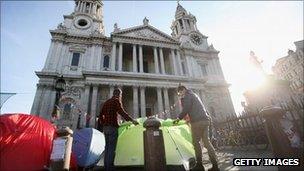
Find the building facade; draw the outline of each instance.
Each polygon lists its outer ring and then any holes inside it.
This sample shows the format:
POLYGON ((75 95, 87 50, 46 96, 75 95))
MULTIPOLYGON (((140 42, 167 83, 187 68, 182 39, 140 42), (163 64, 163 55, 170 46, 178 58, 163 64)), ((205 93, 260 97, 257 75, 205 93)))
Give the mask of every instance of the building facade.
POLYGON ((292 92, 288 81, 279 79, 276 79, 274 75, 267 75, 265 83, 259 87, 257 89, 244 92, 243 94, 245 98, 247 105, 242 107, 244 107, 244 111, 249 114, 256 114, 264 108, 264 107, 272 105, 289 104, 293 103, 293 100, 298 103, 300 102, 300 99, 292 92))
POLYGON ((39 78, 37 89, 31 112, 49 120, 54 107, 56 94, 54 87, 55 82, 61 75, 68 84, 60 99, 58 105, 62 115, 56 124, 75 128, 77 124, 83 126, 87 120, 90 127, 95 125, 95 119, 98 115, 103 103, 112 96, 112 92, 115 87, 120 87, 123 91, 123 103, 126 110, 135 118, 156 115, 161 118, 175 118, 181 109, 176 93, 176 89, 179 84, 185 85, 199 95, 215 120, 220 120, 235 114, 227 83, 224 78, 218 56, 219 52, 213 46, 208 44, 207 37, 200 32, 196 25, 196 17, 189 13, 178 3, 176 10, 175 18, 171 26, 172 34, 167 34, 150 25, 149 20, 145 17, 141 25, 121 30, 116 23, 110 37, 106 37, 104 33, 103 12, 103 3, 99 0, 76 0, 74 12, 69 15, 64 15, 64 22, 59 24, 57 28, 50 31, 52 38, 51 43, 45 64, 42 70, 35 73, 39 78))
POLYGON ((304 66, 303 43, 303 40, 295 42, 294 42, 296 49, 295 51, 291 50, 288 51, 288 55, 277 60, 275 64, 272 69, 274 73, 277 78, 286 80, 290 82, 290 87, 294 93, 299 94, 303 94, 304 90, 304 76, 303 72, 304 66))

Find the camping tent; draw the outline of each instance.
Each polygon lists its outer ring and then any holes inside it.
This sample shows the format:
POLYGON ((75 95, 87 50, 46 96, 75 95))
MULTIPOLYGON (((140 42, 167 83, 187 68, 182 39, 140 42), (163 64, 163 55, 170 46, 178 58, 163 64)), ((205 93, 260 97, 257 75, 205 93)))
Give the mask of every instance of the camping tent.
MULTIPOLYGON (((188 126, 185 122, 181 121, 176 125, 173 125, 171 118, 166 120, 161 120, 161 125, 160 129, 163 131, 163 135, 165 148, 166 160, 167 166, 174 166, 172 167, 180 166, 187 170, 189 169, 189 161, 195 157, 194 149, 192 143, 192 139, 190 130, 188 126)), ((143 122, 147 119, 145 118, 136 119, 140 124, 136 126, 129 122, 123 123, 119 128, 119 135, 117 144, 115 162, 115 166, 120 167, 144 167, 144 155, 143 136, 143 132, 145 129, 143 126, 143 122)))
POLYGON ((36 116, 25 114, 6 114, 0 116, 0 133, 1 131, 0 140, 1 147, 0 170, 41 170, 45 167, 49 165, 50 154, 52 149, 52 141, 55 136, 55 127, 49 122, 43 119, 36 116))
MULTIPOLYGON (((56 136, 56 128, 50 122, 39 117, 27 114, 14 113, 12 114, 6 114, 0 115, 0 170, 3 171, 16 171, 45 170, 49 166, 53 140, 56 136)), ((76 164, 72 158, 71 162, 73 167, 76 167, 76 164)))
POLYGON ((97 130, 93 128, 82 128, 84 129, 77 130, 74 132, 73 137, 73 144, 72 148, 73 152, 75 155, 77 160, 77 164, 82 167, 89 167, 96 164, 100 159, 102 154, 103 149, 104 151, 105 142, 104 135, 100 132, 97 130))

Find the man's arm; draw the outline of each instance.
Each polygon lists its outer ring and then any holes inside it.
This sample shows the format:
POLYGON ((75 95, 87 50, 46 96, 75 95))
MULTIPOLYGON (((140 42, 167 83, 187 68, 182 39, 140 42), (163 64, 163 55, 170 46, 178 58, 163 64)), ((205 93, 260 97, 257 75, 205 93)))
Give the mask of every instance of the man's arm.
POLYGON ((117 100, 117 104, 118 112, 124 119, 128 121, 132 121, 133 123, 133 124, 137 125, 138 123, 138 122, 129 116, 129 115, 124 109, 120 100, 117 100))

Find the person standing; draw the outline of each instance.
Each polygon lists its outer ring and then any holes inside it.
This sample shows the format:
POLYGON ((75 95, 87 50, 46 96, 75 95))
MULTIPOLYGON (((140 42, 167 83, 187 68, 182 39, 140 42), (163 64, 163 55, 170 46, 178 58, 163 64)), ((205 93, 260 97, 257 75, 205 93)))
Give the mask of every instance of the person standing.
POLYGON ((118 114, 120 114, 125 120, 130 121, 135 125, 138 125, 138 122, 130 117, 129 115, 124 109, 122 105, 121 99, 122 97, 122 93, 121 89, 117 88, 115 89, 114 89, 112 98, 108 99, 104 104, 100 113, 98 121, 100 125, 102 125, 103 130, 106 144, 105 147, 104 166, 106 171, 111 171, 115 170, 114 163, 116 147, 118 136, 118 126, 119 128, 118 119, 118 114))
POLYGON ((192 138, 192 142, 194 147, 196 160, 197 162, 195 168, 192 170, 204 170, 204 168, 202 162, 202 150, 199 142, 202 138, 203 145, 207 148, 209 157, 211 162, 213 166, 210 170, 211 171, 217 171, 219 170, 218 166, 217 159, 214 148, 211 143, 208 135, 210 122, 211 119, 204 106, 201 100, 198 96, 197 94, 193 93, 193 91, 189 90, 184 86, 180 85, 177 89, 178 96, 181 98, 182 110, 177 119, 174 120, 173 123, 176 124, 188 114, 188 115, 190 119, 192 138))

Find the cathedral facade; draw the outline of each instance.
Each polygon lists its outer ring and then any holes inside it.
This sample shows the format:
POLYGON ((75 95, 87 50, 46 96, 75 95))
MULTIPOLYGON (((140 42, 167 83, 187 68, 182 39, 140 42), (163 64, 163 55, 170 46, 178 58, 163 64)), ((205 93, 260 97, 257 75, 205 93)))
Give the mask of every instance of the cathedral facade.
POLYGON ((88 125, 94 127, 95 122, 103 103, 112 96, 112 92, 115 87, 123 89, 123 104, 127 112, 135 118, 155 115, 160 118, 175 118, 181 109, 175 89, 181 84, 191 89, 199 95, 214 119, 218 121, 235 114, 227 83, 224 78, 218 56, 219 52, 213 46, 208 44, 207 37, 200 32, 196 25, 196 17, 188 12, 178 3, 174 20, 171 26, 172 33, 169 35, 152 26, 147 18, 143 19, 142 25, 121 29, 115 24, 110 37, 105 37, 103 18, 103 3, 99 0, 76 0, 74 12, 69 15, 64 15, 64 21, 58 25, 55 30, 50 30, 52 38, 51 43, 45 64, 42 70, 36 73, 39 80, 31 112, 50 121, 55 104, 56 92, 54 88, 56 80, 62 76, 66 83, 66 89, 62 94, 58 103, 58 108, 61 113, 57 124, 68 126, 74 129, 78 125, 88 125))

